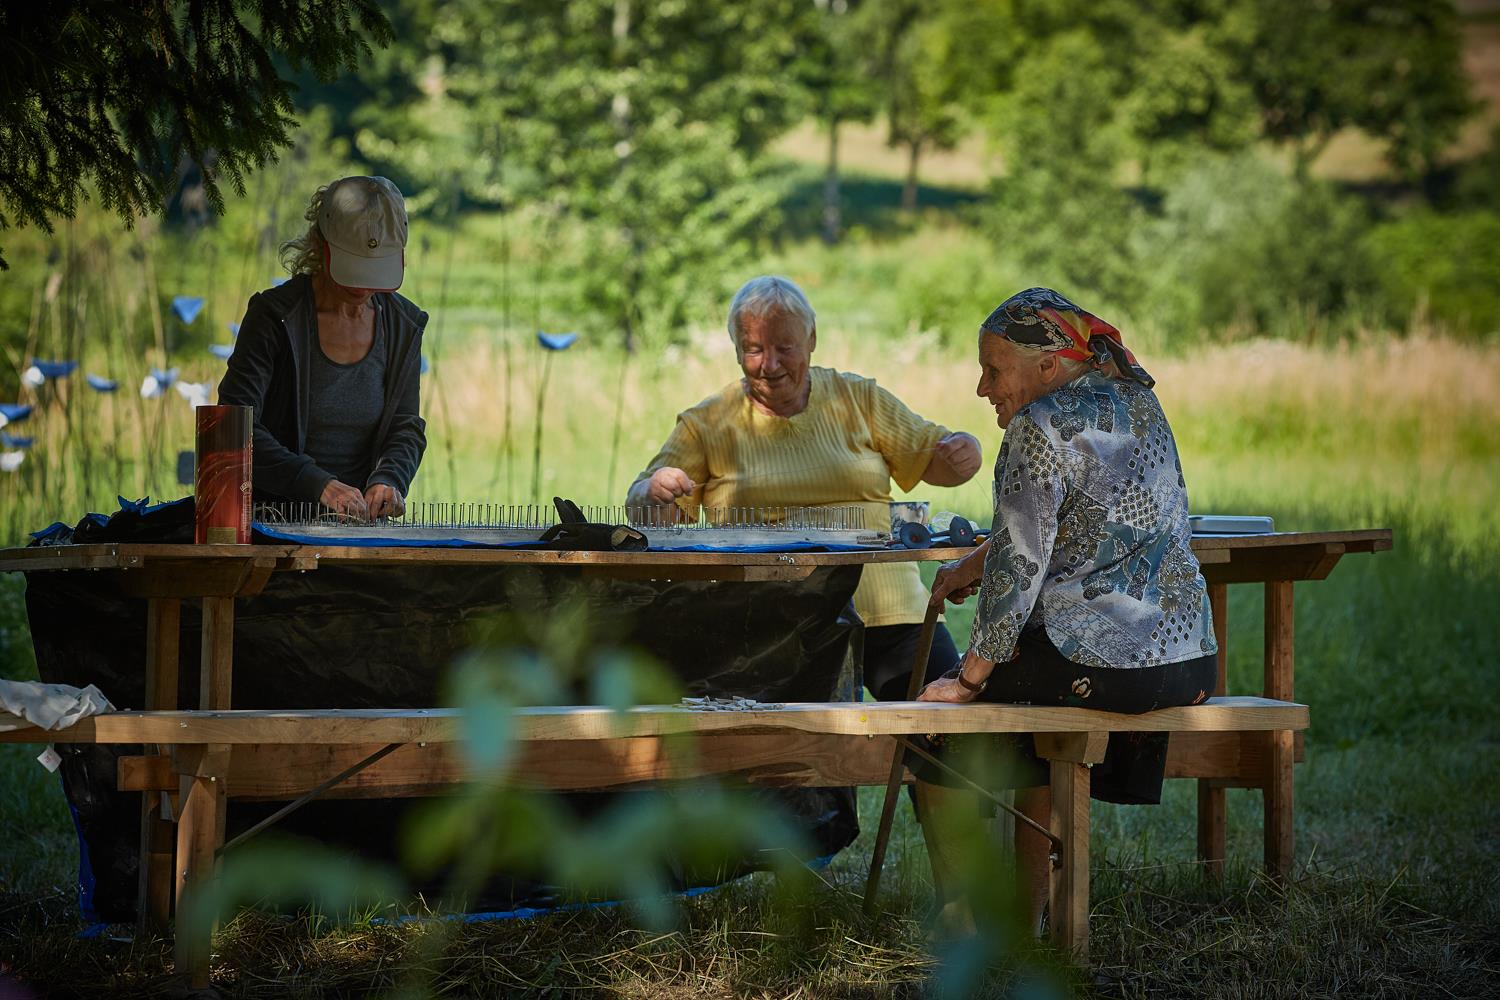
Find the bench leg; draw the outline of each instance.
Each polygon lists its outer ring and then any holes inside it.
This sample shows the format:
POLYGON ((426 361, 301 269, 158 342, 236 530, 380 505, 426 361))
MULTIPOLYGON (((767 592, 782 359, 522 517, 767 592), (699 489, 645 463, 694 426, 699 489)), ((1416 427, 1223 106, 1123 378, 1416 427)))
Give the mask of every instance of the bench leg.
MULTIPOLYGON (((171 820, 162 816, 160 792, 142 792, 140 847, 137 904, 137 935, 142 936, 149 932, 163 932, 170 916, 174 882, 173 871, 175 832, 171 820)), ((178 708, 179 640, 181 600, 172 598, 153 598, 148 601, 147 614, 146 684, 143 705, 148 710, 169 710, 178 708)))
MULTIPOLYGON (((1221 878, 1227 851, 1226 823, 1227 819, 1225 788, 1214 784, 1211 779, 1199 778, 1198 783, 1197 853, 1207 876, 1216 879, 1221 878)), ((1218 677, 1214 695, 1221 696, 1227 694, 1227 584, 1218 583, 1207 586, 1217 646, 1218 677)))
POLYGON ((1104 733, 1073 733, 1069 734, 1035 734, 1038 754, 1049 761, 1051 801, 1050 827, 1063 843, 1058 866, 1052 871, 1049 896, 1050 927, 1053 942, 1077 961, 1086 963, 1088 955, 1090 873, 1089 869, 1090 767, 1103 758, 1108 736, 1104 733))
MULTIPOLYGON (((1269 732, 1269 778, 1263 791, 1264 805, 1264 846, 1265 866, 1269 874, 1278 880, 1287 878, 1292 872, 1294 857, 1293 808, 1293 783, 1294 737, 1291 731, 1269 732)), ((1265 612, 1264 697, 1284 701, 1293 701, 1294 606, 1292 581, 1272 581, 1265 584, 1265 612)))
POLYGON ((223 841, 228 747, 216 745, 178 747, 174 749, 174 769, 178 772, 182 793, 182 810, 177 832, 177 876, 176 885, 177 921, 174 955, 178 973, 188 975, 191 989, 208 987, 212 926, 206 923, 188 920, 192 900, 213 880, 216 864, 215 853, 223 841))

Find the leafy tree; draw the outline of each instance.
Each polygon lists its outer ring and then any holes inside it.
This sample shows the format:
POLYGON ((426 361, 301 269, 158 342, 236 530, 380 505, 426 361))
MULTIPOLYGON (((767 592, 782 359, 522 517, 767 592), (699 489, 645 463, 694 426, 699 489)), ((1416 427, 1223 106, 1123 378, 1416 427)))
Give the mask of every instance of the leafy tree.
POLYGON ((1007 4, 993 0, 977 3, 966 0, 872 0, 863 14, 869 51, 868 72, 883 83, 883 108, 889 125, 889 144, 907 149, 908 166, 902 197, 902 209, 912 212, 917 206, 920 158, 925 150, 953 148, 972 125, 971 105, 979 99, 1007 87, 1014 36, 1007 4))
POLYGON ((1463 66, 1458 15, 1453 4, 1434 0, 1330 0, 1315 5, 1298 0, 1266 0, 1255 5, 1259 26, 1248 67, 1262 112, 1264 135, 1293 149, 1297 174, 1302 177, 1336 132, 1353 126, 1386 143, 1391 165, 1413 180, 1430 173, 1438 155, 1456 138, 1459 128, 1475 108, 1463 66))
POLYGON ((1133 282, 1127 244, 1140 208, 1120 187, 1118 174, 1129 145, 1128 134, 1117 116, 1120 70, 1112 64, 1110 50, 1101 47, 1086 29, 1073 29, 1028 46, 1015 69, 1015 86, 999 106, 998 129, 1006 156, 1007 174, 997 184, 997 195, 990 218, 997 239, 1009 244, 1033 273, 1037 284, 1057 284, 1062 288, 1126 299, 1133 282))
POLYGON ((766 183, 762 151, 773 137, 806 114, 808 106, 798 78, 798 64, 816 32, 816 9, 798 0, 757 3, 646 3, 639 0, 500 0, 451 4, 442 12, 455 34, 455 54, 442 80, 447 96, 465 106, 470 130, 505 177, 502 187, 516 198, 548 205, 553 212, 589 220, 595 234, 578 269, 585 303, 620 330, 625 344, 633 349, 645 329, 668 330, 680 325, 693 298, 717 287, 775 222, 777 192, 766 183))
POLYGON ((68 0, 45 4, 9 4, 0 10, 0 229, 31 224, 50 231, 52 218, 70 218, 91 190, 129 226, 136 215, 161 211, 185 158, 200 170, 208 203, 222 213, 221 178, 242 194, 247 173, 264 166, 291 145, 292 87, 277 60, 328 79, 371 53, 367 38, 382 45, 391 41, 391 27, 374 0, 319 0, 298 5, 269 0, 143 0, 119 4, 106 0, 68 0))
POLYGON ((869 121, 876 112, 879 96, 878 89, 865 69, 867 30, 859 15, 861 9, 845 0, 814 0, 819 14, 818 31, 811 39, 803 61, 803 82, 810 94, 815 118, 826 129, 828 136, 828 157, 825 175, 822 235, 824 242, 831 245, 838 242, 843 227, 839 177, 839 134, 843 123, 869 121))

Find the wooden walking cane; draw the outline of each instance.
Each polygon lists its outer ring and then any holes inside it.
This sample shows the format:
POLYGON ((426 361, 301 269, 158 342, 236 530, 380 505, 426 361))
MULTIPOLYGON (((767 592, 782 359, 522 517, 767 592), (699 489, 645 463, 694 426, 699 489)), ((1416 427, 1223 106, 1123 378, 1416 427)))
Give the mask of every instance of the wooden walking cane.
MULTIPOLYGON (((899 800, 904 764, 904 743, 897 738, 892 761, 864 899, 864 911, 868 916, 873 912, 896 805, 899 800)), ((938 616, 941 611, 941 605, 929 605, 923 623, 908 687, 907 700, 915 700, 923 685, 938 616)))

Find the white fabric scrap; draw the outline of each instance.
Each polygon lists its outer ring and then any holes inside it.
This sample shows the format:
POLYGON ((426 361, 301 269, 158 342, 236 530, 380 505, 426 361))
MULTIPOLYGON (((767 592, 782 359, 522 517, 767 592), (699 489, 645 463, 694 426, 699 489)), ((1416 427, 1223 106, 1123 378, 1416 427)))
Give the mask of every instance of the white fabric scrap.
POLYGON ((93 683, 82 689, 70 685, 0 680, 0 732, 34 726, 48 730, 65 728, 84 718, 100 713, 115 711, 114 707, 93 683))

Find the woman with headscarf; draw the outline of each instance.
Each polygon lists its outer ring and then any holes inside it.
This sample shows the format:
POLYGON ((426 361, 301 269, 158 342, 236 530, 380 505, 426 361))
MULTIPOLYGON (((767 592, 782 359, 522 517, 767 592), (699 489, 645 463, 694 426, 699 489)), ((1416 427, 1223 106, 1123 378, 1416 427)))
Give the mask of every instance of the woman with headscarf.
POLYGON ((402 515, 408 490, 425 450, 425 423, 419 412, 420 341, 429 316, 395 291, 403 282, 408 223, 403 198, 395 185, 384 177, 350 176, 317 189, 307 211, 308 231, 280 248, 291 279, 251 297, 219 390, 220 402, 254 407, 253 484, 257 499, 312 502, 360 519, 402 515))
MULTIPOLYGON (((1216 647, 1205 582, 1189 543, 1188 499, 1174 437, 1153 389, 1154 381, 1125 347, 1118 330, 1050 289, 1031 288, 1006 299, 980 326, 978 395, 988 400, 1005 435, 995 464, 993 532, 983 548, 939 570, 931 591, 934 604, 980 594, 970 644, 958 667, 922 689, 921 701, 1062 705, 1128 713, 1202 702, 1217 680, 1216 647)), ((1093 797, 1119 802, 1158 803, 1166 755, 1166 734, 1112 734, 1104 761, 1092 770, 1093 797)), ((920 766, 918 796, 940 898, 952 885, 937 815, 971 794, 937 784, 949 780, 939 770, 920 766)), ((1019 811, 1046 826, 1050 806, 1047 769, 1036 756, 1032 736, 1000 741, 1020 759, 1009 772, 1019 811)), ((1030 890, 1035 927, 1047 894, 1048 844, 1040 835, 1017 823, 1016 844, 1021 875, 1030 890)), ((948 738, 938 745, 951 753, 963 738, 948 738)))

